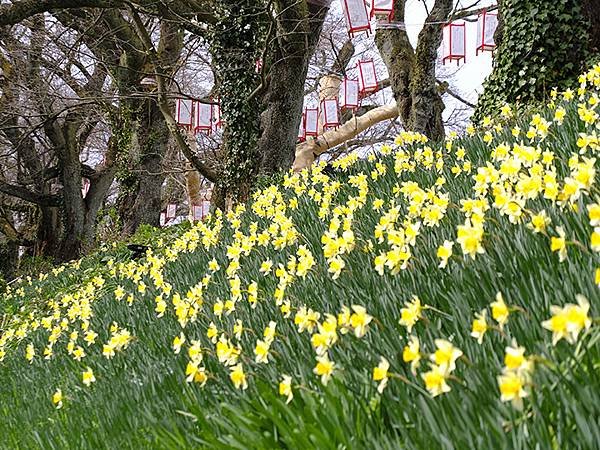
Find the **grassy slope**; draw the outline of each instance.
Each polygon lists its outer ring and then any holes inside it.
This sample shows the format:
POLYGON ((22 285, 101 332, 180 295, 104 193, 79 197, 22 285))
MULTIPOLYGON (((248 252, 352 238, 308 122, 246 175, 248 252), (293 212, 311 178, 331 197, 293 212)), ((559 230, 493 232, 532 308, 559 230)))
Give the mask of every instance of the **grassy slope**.
MULTIPOLYGON (((78 362, 65 352, 69 332, 79 327, 79 322, 69 325, 54 347, 55 357, 46 361, 40 356, 49 336, 42 328, 6 345, 6 356, 0 368, 0 448, 280 448, 534 448, 593 448, 600 440, 600 355, 597 323, 574 346, 562 341, 553 348, 550 333, 539 325, 550 316, 550 305, 574 304, 576 294, 584 294, 591 302, 591 317, 600 314, 599 291, 594 282, 594 269, 599 266, 598 256, 589 249, 590 226, 585 205, 600 198, 597 185, 577 201, 578 212, 541 198, 527 202, 526 209, 537 212, 545 208, 552 220, 545 235, 527 230, 528 215, 516 226, 492 207, 485 216, 484 254, 465 258, 456 243, 447 269, 439 269, 435 250, 446 239, 456 239, 456 227, 465 221, 458 200, 471 197, 475 169, 490 160, 490 150, 503 142, 517 142, 508 128, 495 132, 491 144, 483 142, 483 133, 453 142, 453 152, 444 151, 445 192, 450 193, 449 211, 439 227, 422 227, 406 271, 380 276, 373 268, 374 257, 390 247, 373 239, 373 231, 385 209, 396 203, 406 215, 406 199, 393 193, 394 184, 413 179, 425 190, 441 175, 418 164, 414 172, 394 173, 394 155, 380 158, 388 172, 376 180, 369 179, 366 205, 355 212, 352 225, 357 247, 343 258, 347 266, 336 281, 328 273, 320 239, 331 219, 318 220, 318 205, 305 193, 298 196, 299 208, 285 210, 300 234, 297 242, 281 250, 258 246, 240 259, 242 288, 255 279, 259 287, 259 305, 253 310, 244 298, 230 316, 214 317, 213 302, 230 297, 225 271, 233 230, 227 220, 215 247, 180 253, 163 267, 164 279, 182 296, 208 273, 208 261, 214 257, 222 267, 204 291, 204 306, 196 321, 184 328, 188 341, 178 356, 170 346, 181 330, 171 306, 160 320, 154 310, 158 290, 146 274, 142 278, 148 287, 145 294, 138 293, 133 281, 112 276, 106 261, 127 262, 127 250, 117 246, 42 281, 23 282, 0 302, 5 333, 14 314, 39 319, 48 313, 47 300, 83 290, 96 275, 105 279, 103 286, 90 289, 93 315, 89 326, 100 335, 95 345, 84 346, 87 356, 78 362), (298 333, 292 318, 284 319, 273 299, 277 278, 259 273, 260 263, 266 259, 285 264, 301 243, 309 247, 317 263, 305 278, 297 278, 285 291, 294 311, 303 304, 321 313, 339 314, 342 305, 364 305, 375 319, 363 339, 344 334, 328 353, 337 366, 326 388, 312 372, 316 360, 308 332, 298 333), (468 358, 458 362, 449 393, 431 399, 420 376, 414 377, 401 355, 409 334, 398 322, 401 307, 413 294, 432 307, 414 329, 426 354, 434 350, 434 338, 450 339, 468 358), (549 362, 537 364, 523 412, 500 400, 496 377, 502 372, 504 349, 513 338, 531 354, 541 355, 549 362), (212 320, 231 337, 236 319, 244 321, 241 358, 250 385, 246 391, 236 390, 229 378, 229 370, 217 361, 205 331, 212 320), (512 312, 504 334, 490 329, 480 346, 470 334, 474 314, 489 305, 499 291, 509 305, 523 310, 512 312), (199 339, 205 349, 204 365, 211 375, 205 387, 185 382, 186 350, 190 339, 199 339), (102 344, 107 342, 112 322, 129 330, 136 340, 110 360, 102 356, 102 344), (253 346, 271 319, 277 322, 277 336, 271 348, 271 363, 255 364, 253 346), (380 396, 371 375, 381 356, 390 360, 390 371, 408 378, 409 385, 394 377, 380 396), (549 246, 559 224, 564 227, 569 242, 567 260, 561 263, 549 246), (474 170, 454 177, 455 150, 463 144, 474 170), (283 373, 294 377, 294 399, 288 406, 276 390, 283 373), (119 284, 136 297, 132 305, 115 300, 114 290, 119 284), (91 366, 98 380, 90 388, 82 385, 82 371, 91 366), (64 391, 64 407, 57 411, 50 400, 57 387, 64 391), (26 344, 33 341, 37 354, 31 364, 24 358, 26 344), (375 197, 386 200, 383 212, 371 209, 375 197)), ((564 125, 553 124, 541 147, 555 152, 559 181, 569 172, 567 160, 577 150, 577 134, 586 130, 572 101, 564 125)), ((341 188, 334 196, 332 209, 358 193, 347 181, 352 174, 370 174, 375 164, 362 160, 336 176, 341 188)), ((197 236, 199 227, 184 235, 186 226, 156 233, 152 238, 159 254, 177 242, 177 235, 197 236), (162 233, 166 246, 157 245, 162 233)), ((251 222, 257 222, 259 233, 273 222, 249 211, 241 215, 240 230, 247 235, 251 222)), ((291 188, 278 187, 286 200, 296 196, 291 188)), ((518 124, 526 130, 530 123, 522 118, 518 124)), ((552 121, 553 110, 542 115, 552 121)))

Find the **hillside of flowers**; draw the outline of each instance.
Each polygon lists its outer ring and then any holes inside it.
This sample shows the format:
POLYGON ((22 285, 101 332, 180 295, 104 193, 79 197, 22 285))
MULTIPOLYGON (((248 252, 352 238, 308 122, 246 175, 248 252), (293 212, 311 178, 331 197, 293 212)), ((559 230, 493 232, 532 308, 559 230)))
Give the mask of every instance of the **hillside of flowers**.
POLYGON ((0 299, 0 448, 174 448, 407 449, 596 448, 600 440, 600 192, 597 180, 600 121, 600 64, 579 78, 580 88, 552 94, 547 107, 519 117, 509 105, 462 138, 452 134, 443 145, 433 145, 423 136, 406 132, 397 137, 395 144, 361 159, 355 153, 333 162, 333 171, 321 164, 256 193, 249 203, 225 214, 217 212, 204 221, 156 231, 145 240, 151 246, 143 258, 133 259, 123 244, 108 245, 101 253, 12 284, 0 299))

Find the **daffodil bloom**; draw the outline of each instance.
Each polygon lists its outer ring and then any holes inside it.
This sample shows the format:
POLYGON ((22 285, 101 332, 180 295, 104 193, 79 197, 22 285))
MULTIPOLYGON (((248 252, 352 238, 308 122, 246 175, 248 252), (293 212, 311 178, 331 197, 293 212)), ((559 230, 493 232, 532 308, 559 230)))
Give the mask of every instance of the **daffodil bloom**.
POLYGON ((199 367, 198 362, 194 361, 189 361, 186 368, 186 382, 190 383, 192 382, 199 383, 201 387, 204 386, 208 378, 204 367, 199 367))
POLYGON ((377 367, 374 368, 373 373, 373 381, 380 381, 377 389, 380 394, 382 393, 386 386, 388 381, 388 377, 389 363, 386 358, 382 356, 379 363, 377 367))
POLYGON ((220 267, 216 259, 214 258, 209 262, 208 266, 210 271, 213 272, 217 272, 220 268, 220 267))
POLYGON ((211 341, 214 345, 217 341, 218 333, 218 330, 214 322, 211 322, 207 330, 207 336, 211 341))
POLYGON ((488 328, 486 319, 487 315, 487 310, 483 309, 480 313, 476 314, 476 318, 473 320, 472 327, 471 336, 477 339, 478 343, 482 345, 483 337, 488 328))
POLYGON ((192 344, 188 349, 188 355, 192 361, 196 362, 200 362, 201 361, 203 357, 202 352, 201 345, 200 341, 196 340, 194 340, 190 342, 192 344))
POLYGON ((502 294, 499 291, 496 295, 496 300, 490 304, 492 311, 492 315, 493 319, 497 321, 502 330, 504 326, 507 323, 509 315, 509 311, 507 306, 504 301, 502 294))
POLYGON ((548 320, 542 322, 542 326, 553 333, 553 338, 552 343, 554 345, 563 338, 573 345, 576 342, 579 334, 583 329, 587 329, 591 326, 592 322, 588 316, 589 308, 589 302, 583 295, 577 295, 578 304, 566 304, 563 308, 553 305, 550 309, 553 316, 548 320))
POLYGON ((600 286, 600 268, 597 268, 595 272, 595 283, 599 288, 600 286))
POLYGON ((438 267, 443 269, 447 266, 449 258, 452 256, 452 252, 453 242, 451 241, 445 240, 443 244, 437 249, 437 257, 441 260, 438 267))
POLYGON ((405 302, 405 307, 401 309, 401 318, 399 321, 400 325, 405 326, 410 334, 411 330, 416 323, 422 316, 422 306, 420 300, 417 296, 413 296, 411 302, 405 302))
POLYGON ((463 355, 462 351, 454 346, 449 341, 441 339, 437 339, 434 341, 437 348, 434 354, 430 357, 440 369, 445 370, 448 374, 455 370, 456 366, 456 360, 463 355))
POLYGON ((179 354, 181 350, 182 346, 185 342, 185 337, 183 333, 180 333, 180 335, 175 337, 172 344, 173 350, 175 354, 179 354))
POLYGON ((505 348, 505 355, 504 362, 506 367, 508 371, 524 372, 528 373, 531 372, 532 364, 530 360, 525 356, 525 348, 521 346, 517 346, 515 342, 513 342, 513 346, 505 348))
POLYGON ((313 370, 315 374, 321 377, 321 381, 323 385, 327 385, 327 384, 333 373, 335 365, 334 361, 330 361, 327 355, 317 357, 317 364, 313 370))
POLYGON ((559 235, 558 237, 551 237, 551 251, 559 253, 559 261, 562 262, 566 259, 567 255, 567 250, 566 246, 565 233, 563 227, 557 227, 557 231, 559 235))
POLYGON ((269 259, 266 260, 262 262, 260 267, 259 272, 264 274, 265 275, 269 274, 273 265, 272 261, 269 259))
POLYGON ((590 225, 594 227, 600 226, 600 204, 596 203, 592 203, 594 204, 587 205, 588 215, 589 215, 590 225))
POLYGON ((551 222, 550 218, 546 216, 545 210, 543 210, 539 213, 531 216, 531 222, 527 226, 535 232, 533 233, 538 233, 543 232, 550 223, 551 222))
POLYGON ((456 240, 461 246, 464 255, 469 255, 473 260, 477 253, 486 253, 481 244, 483 237, 483 226, 478 224, 473 224, 468 218, 464 225, 457 226, 457 238, 456 240))
POLYGON ((368 324, 372 321, 372 317, 368 314, 363 306, 356 305, 352 305, 352 309, 354 312, 350 318, 350 324, 354 330, 355 336, 359 338, 363 337, 367 330, 368 324))
POLYGON ((255 356, 255 363, 268 363, 268 357, 270 345, 269 343, 262 340, 257 340, 256 345, 254 350, 255 356))
POLYGON ((35 356, 35 349, 33 345, 31 343, 27 345, 25 355, 26 359, 28 360, 30 364, 32 363, 35 356))
POLYGON ((340 276, 341 272, 345 266, 345 263, 343 259, 338 256, 335 257, 330 259, 328 262, 329 267, 328 268, 328 272, 332 274, 332 279, 334 280, 338 278, 340 276))
POLYGON ((421 376, 425 383, 425 387, 432 396, 435 397, 441 394, 449 392, 451 390, 449 386, 446 381, 447 372, 446 372, 445 368, 432 364, 430 370, 426 372, 421 374, 421 376))
POLYGON ((61 409, 63 405, 63 397, 61 389, 58 388, 55 392, 52 397, 52 401, 56 409, 61 409))
POLYGON ((600 227, 596 227, 592 233, 590 239, 590 246, 592 250, 596 252, 600 252, 600 227))
POLYGON ((279 384, 279 395, 287 397, 286 402, 286 404, 288 404, 292 401, 293 397, 292 385, 291 384, 292 378, 288 375, 283 375, 282 380, 279 384))
POLYGON ((404 347, 402 356, 404 362, 411 364, 411 372, 416 376, 416 370, 420 363, 421 358, 420 349, 420 342, 416 336, 411 336, 408 344, 404 347))
POLYGON ((232 367, 231 366, 230 378, 236 388, 244 390, 248 387, 246 376, 243 370, 242 364, 238 364, 232 367))
POLYGON ((523 398, 527 397, 528 395, 524 388, 524 380, 516 371, 509 371, 501 375, 497 378, 501 396, 501 401, 506 402, 511 401, 514 407, 520 410, 523 405, 523 398))
POLYGON ((82 383, 88 387, 93 383, 97 381, 94 375, 93 370, 89 367, 83 372, 82 377, 82 383))

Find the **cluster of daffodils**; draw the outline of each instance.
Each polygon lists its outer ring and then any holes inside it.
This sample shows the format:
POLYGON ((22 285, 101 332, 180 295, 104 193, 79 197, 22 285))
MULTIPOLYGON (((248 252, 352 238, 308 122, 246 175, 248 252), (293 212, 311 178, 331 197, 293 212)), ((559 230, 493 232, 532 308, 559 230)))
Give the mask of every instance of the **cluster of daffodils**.
MULTIPOLYGON (((256 376, 272 381, 275 372, 278 393, 292 402, 295 387, 316 382, 326 384, 341 370, 337 352, 355 352, 357 339, 387 331, 369 305, 327 306, 322 309, 295 295, 293 286, 335 279, 340 287, 358 253, 369 258, 365 268, 384 278, 432 264, 449 272, 478 258, 493 246, 501 220, 547 241, 546 252, 561 262, 568 261, 570 247, 592 256, 596 284, 600 284, 597 254, 600 250, 600 202, 596 181, 599 117, 600 65, 581 77, 578 91, 553 92, 548 112, 534 115, 524 128, 505 129, 502 122, 485 118, 479 144, 488 148, 489 159, 476 160, 453 132, 443 146, 434 146, 420 133, 402 132, 392 145, 369 155, 369 169, 361 171, 362 161, 355 152, 332 163, 340 177, 327 175, 323 163, 299 173, 287 174, 282 184, 255 192, 250 203, 191 225, 169 243, 160 241, 140 261, 109 261, 99 273, 78 281, 76 287, 51 298, 42 298, 42 286, 53 276, 78 277, 79 262, 61 266, 35 280, 27 277, 8 289, 5 299, 14 304, 25 304, 26 299, 39 297, 39 307, 24 308, 1 322, 0 363, 8 356, 22 358, 34 368, 53 358, 70 358, 78 368, 77 381, 90 388, 102 375, 103 365, 95 366, 90 355, 100 354, 99 362, 110 365, 115 358, 126 357, 128 347, 138 345, 129 325, 112 323, 108 330, 100 315, 102 303, 110 302, 148 314, 171 332, 164 344, 185 363, 184 383, 209 387, 222 379, 235 389, 246 390, 256 376), (308 375, 278 373, 278 364, 292 357, 278 347, 293 340, 309 350, 308 375), (576 120, 579 132, 572 155, 560 155, 553 139, 567 120, 576 120), (181 289, 181 276, 171 271, 176 262, 184 267, 197 254, 206 259, 200 268, 193 266, 194 281, 181 289), (577 241, 566 215, 584 217, 585 242, 577 241), (314 243, 303 234, 300 215, 315 211, 307 227, 319 230, 314 243), (376 184, 390 180, 388 193, 378 192, 376 184), (376 215, 368 227, 363 220, 368 214, 376 215), (411 180, 416 173, 423 174, 419 182, 411 180)), ((457 362, 467 357, 448 339, 433 339, 433 344, 417 336, 426 311, 437 311, 414 296, 400 308, 398 341, 405 343, 400 361, 433 397, 449 392, 452 380, 457 381, 457 362)), ((513 341, 505 350, 504 367, 497 372, 501 399, 519 407, 533 385, 533 359, 513 341)), ((577 342, 592 326, 589 302, 580 295, 576 303, 552 307, 550 318, 541 325, 552 333, 552 344, 577 342)), ((506 338, 509 317, 520 309, 507 305, 499 292, 494 301, 474 315, 470 334, 480 345, 491 330, 506 338)), ((381 394, 394 378, 414 383, 391 370, 396 360, 381 357, 371 376, 381 394)), ((58 409, 66 398, 58 387, 51 399, 58 409)), ((501 111, 501 117, 508 120, 515 114, 508 104, 501 111)))

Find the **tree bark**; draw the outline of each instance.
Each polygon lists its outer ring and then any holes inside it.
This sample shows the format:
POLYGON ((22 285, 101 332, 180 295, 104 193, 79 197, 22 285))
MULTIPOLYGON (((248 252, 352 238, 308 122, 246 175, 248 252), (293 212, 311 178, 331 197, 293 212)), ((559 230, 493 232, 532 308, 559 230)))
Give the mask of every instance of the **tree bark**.
POLYGON ((259 142, 259 153, 262 159, 260 170, 262 174, 271 174, 290 167, 294 159, 295 149, 304 101, 304 89, 309 62, 313 54, 320 35, 324 20, 329 8, 295 1, 286 0, 279 3, 280 14, 278 18, 278 37, 271 67, 269 88, 264 101, 267 106, 261 117, 262 133, 259 142))
MULTIPOLYGON (((442 140, 445 134, 442 119, 444 104, 436 86, 435 68, 438 50, 442 37, 442 27, 439 23, 448 19, 452 6, 452 0, 437 0, 425 21, 433 24, 426 24, 419 34, 416 51, 412 46, 404 29, 377 29, 375 41, 384 62, 389 72, 392 89, 402 124, 408 130, 424 134, 433 140, 442 140)), ((395 3, 395 17, 400 21, 404 20, 405 6, 405 0, 400 0, 395 3)))

